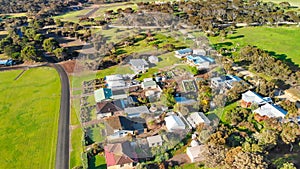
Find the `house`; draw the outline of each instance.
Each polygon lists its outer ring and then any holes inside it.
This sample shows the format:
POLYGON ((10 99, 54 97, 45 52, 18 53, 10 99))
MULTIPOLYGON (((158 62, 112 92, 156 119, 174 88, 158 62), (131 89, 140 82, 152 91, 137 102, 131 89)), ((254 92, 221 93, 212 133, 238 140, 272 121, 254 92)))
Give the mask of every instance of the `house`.
POLYGON ((174 132, 178 130, 183 130, 187 127, 186 126, 179 116, 175 115, 171 115, 166 117, 165 118, 166 126, 169 132, 174 132))
POLYGON ((110 140, 122 138, 128 135, 129 134, 134 134, 136 131, 139 135, 140 134, 144 132, 144 127, 145 123, 144 119, 133 120, 126 118, 128 117, 120 116, 112 116, 105 119, 104 118, 104 122, 106 130, 107 139, 110 140))
POLYGON ((149 147, 151 147, 162 146, 163 142, 162 137, 159 135, 155 135, 157 136, 153 136, 147 137, 147 139, 149 147))
POLYGON ((94 91, 94 93, 95 101, 98 102, 104 101, 106 100, 110 100, 112 96, 112 92, 111 89, 105 88, 101 88, 94 91))
POLYGON ((203 114, 205 113, 199 112, 196 112, 192 113, 187 117, 187 121, 190 123, 193 128, 195 128, 200 124, 205 123, 203 124, 208 125, 210 124, 210 120, 203 114))
POLYGON ((134 72, 138 73, 142 72, 146 72, 149 68, 149 64, 147 63, 145 59, 131 59, 130 62, 131 67, 134 72))
POLYGON ((113 75, 111 75, 105 76, 104 80, 107 81, 115 81, 124 80, 124 79, 123 75, 117 74, 113 75))
POLYGON ((183 58, 187 56, 187 55, 191 55, 193 51, 193 50, 189 48, 184 48, 186 49, 182 49, 175 51, 175 57, 179 58, 183 58))
POLYGON ((144 90, 149 89, 153 89, 157 88, 157 86, 156 82, 151 79, 153 78, 145 78, 141 84, 142 89, 144 90))
POLYGON ((209 57, 198 55, 189 55, 185 58, 187 58, 187 62, 189 65, 197 67, 197 69, 208 69, 210 65, 211 65, 215 63, 214 59, 213 59, 209 57))
POLYGON ((268 103, 272 103, 272 101, 270 97, 263 97, 258 94, 254 92, 249 90, 249 91, 246 92, 242 94, 241 106, 245 108, 249 107, 253 104, 257 105, 258 106, 268 103))
POLYGON ((202 155, 206 150, 206 149, 205 145, 199 145, 197 146, 191 147, 187 147, 187 148, 186 152, 192 163, 196 162, 200 162, 204 160, 205 160, 203 155, 202 155))
POLYGON ((126 86, 126 82, 123 80, 117 80, 115 81, 107 81, 106 83, 106 87, 112 89, 120 88, 118 89, 122 88, 125 88, 126 86))
POLYGON ((114 100, 121 99, 126 99, 128 96, 125 90, 123 89, 115 89, 117 90, 112 90, 112 99, 116 99, 114 100))
POLYGON ((125 77, 124 79, 123 75, 117 74, 115 75, 110 75, 105 77, 104 79, 106 82, 107 89, 108 88, 112 88, 110 89, 117 88, 122 88, 126 87, 125 77))
POLYGON ((267 103, 254 110, 253 112, 257 114, 262 117, 266 117, 271 118, 269 117, 280 118, 284 118, 287 113, 288 112, 284 110, 278 106, 273 104, 267 103))
POLYGON ((207 54, 205 50, 203 49, 194 49, 192 54, 195 55, 199 55, 206 56, 207 54))
POLYGON ((98 102, 96 105, 97 115, 97 119, 102 119, 104 117, 108 117, 116 114, 120 114, 122 111, 123 110, 116 105, 109 101, 101 101, 103 102, 98 102))
POLYGON ((148 61, 153 64, 155 64, 159 62, 159 58, 155 56, 151 55, 150 57, 149 55, 148 61))
POLYGON ((128 117, 132 118, 135 117, 140 117, 141 114, 146 113, 150 113, 149 108, 148 110, 147 106, 139 106, 137 107, 128 107, 124 109, 126 110, 124 110, 128 117))
POLYGON ((211 78, 211 87, 214 88, 224 88, 231 89, 233 87, 234 83, 234 82, 238 82, 242 81, 242 79, 236 76, 230 75, 225 75, 227 76, 223 76, 211 78))
POLYGON ((105 147, 104 145, 105 158, 107 166, 107 169, 133 169, 134 167, 134 163, 137 162, 137 155, 129 142, 128 143, 127 141, 122 143, 108 144, 105 147))

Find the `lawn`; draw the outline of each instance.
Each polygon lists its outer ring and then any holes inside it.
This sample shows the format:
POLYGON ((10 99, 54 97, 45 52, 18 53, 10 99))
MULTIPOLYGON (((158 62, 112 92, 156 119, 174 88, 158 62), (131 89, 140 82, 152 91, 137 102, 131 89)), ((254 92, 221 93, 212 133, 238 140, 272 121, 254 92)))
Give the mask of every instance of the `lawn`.
POLYGON ((214 44, 220 43, 217 47, 228 47, 230 48, 236 46, 237 43, 242 47, 248 45, 253 45, 268 51, 274 56, 280 59, 291 59, 291 61, 299 65, 300 65, 300 55, 299 51, 300 37, 300 28, 292 27, 279 27, 275 28, 267 27, 248 27, 244 28, 237 29, 236 33, 227 37, 224 41, 219 37, 210 37, 210 41, 214 44))
POLYGON ((63 21, 71 21, 76 23, 80 22, 79 21, 80 16, 87 14, 88 12, 92 10, 92 8, 85 8, 87 9, 83 9, 81 10, 68 12, 62 15, 55 16, 52 18, 57 19, 61 19, 63 21))
POLYGON ((27 70, 18 80, 13 80, 20 74, 21 70, 0 72, 0 91, 1 89, 0 98, 0 150, 1 157, 0 162, 0 168, 54 168, 55 160, 58 124, 60 97, 60 93, 61 89, 59 76, 55 69, 46 67, 27 70))
POLYGON ((82 165, 81 156, 82 151, 83 153, 82 139, 83 133, 81 127, 78 128, 74 129, 73 129, 71 133, 71 142, 72 148, 70 156, 70 168, 72 168, 76 166, 80 166, 82 165))
POLYGON ((278 3, 282 2, 289 2, 291 5, 300 7, 300 1, 298 0, 262 0, 265 2, 272 2, 280 4, 278 3))

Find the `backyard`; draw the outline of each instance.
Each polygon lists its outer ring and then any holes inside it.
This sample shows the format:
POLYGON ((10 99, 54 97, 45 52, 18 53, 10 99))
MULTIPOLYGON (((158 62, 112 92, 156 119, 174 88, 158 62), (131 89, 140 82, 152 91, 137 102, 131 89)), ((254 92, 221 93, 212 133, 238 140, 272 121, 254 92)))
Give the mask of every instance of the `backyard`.
POLYGON ((56 151, 57 134, 60 99, 60 80, 58 74, 55 69, 46 67, 42 68, 36 68, 27 70, 18 78, 17 78, 23 70, 17 70, 0 72, 0 91, 1 89, 0 98, 0 143, 1 151, 0 168, 54 168, 56 151))

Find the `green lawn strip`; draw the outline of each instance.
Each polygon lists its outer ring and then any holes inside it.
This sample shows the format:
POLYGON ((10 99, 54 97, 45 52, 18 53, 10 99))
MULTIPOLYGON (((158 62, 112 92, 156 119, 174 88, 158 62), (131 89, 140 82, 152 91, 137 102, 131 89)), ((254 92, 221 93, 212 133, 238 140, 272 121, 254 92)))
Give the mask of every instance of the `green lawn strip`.
POLYGON ((83 152, 82 139, 83 133, 81 127, 74 129, 71 132, 71 140, 72 150, 70 156, 70 168, 74 168, 73 167, 82 165, 81 156, 81 152, 83 152))
POLYGON ((0 94, 0 129, 1 133, 0 140, 0 153, 2 157, 0 161, 0 168, 54 168, 55 161, 59 111, 60 97, 60 93, 61 89, 59 76, 55 69, 46 67, 47 68, 38 68, 27 70, 18 80, 14 81, 14 79, 22 70, 0 72, 0 77, 1 81, 0 86, 1 93, 0 94))
POLYGON ((300 7, 300 1, 298 0, 262 0, 265 2, 273 2, 278 4, 282 2, 289 2, 291 5, 300 7))
POLYGON ((128 8, 132 8, 133 10, 137 10, 138 8, 139 7, 135 4, 131 4, 121 3, 117 6, 113 6, 110 4, 101 6, 93 15, 96 17, 101 17, 99 18, 104 19, 104 15, 106 11, 113 10, 114 12, 118 12, 117 11, 119 8, 124 10, 124 9, 128 8))
POLYGON ((57 19, 61 19, 63 21, 71 21, 77 23, 79 22, 79 18, 81 18, 77 16, 79 16, 87 14, 88 12, 92 10, 92 8, 85 8, 87 9, 83 9, 81 10, 68 12, 62 15, 55 16, 52 18, 57 19))
POLYGON ((214 44, 218 44, 219 42, 219 47, 225 47, 232 48, 238 44, 239 44, 239 48, 249 45, 257 46, 259 48, 272 52, 271 55, 283 60, 289 59, 296 64, 300 65, 299 42, 300 44, 300 29, 295 27, 278 27, 274 28, 268 27, 247 27, 238 29, 236 33, 228 36, 223 42, 221 37, 209 37, 210 41, 214 44))

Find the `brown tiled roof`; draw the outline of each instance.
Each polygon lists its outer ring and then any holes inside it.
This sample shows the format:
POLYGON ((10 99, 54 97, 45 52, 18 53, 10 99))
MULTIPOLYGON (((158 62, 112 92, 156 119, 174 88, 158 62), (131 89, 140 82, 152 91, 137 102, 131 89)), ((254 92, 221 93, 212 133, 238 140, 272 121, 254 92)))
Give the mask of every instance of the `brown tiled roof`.
POLYGON ((121 143, 109 144, 104 148, 105 150, 107 164, 108 166, 119 165, 130 163, 134 162, 136 157, 135 158, 136 154, 133 151, 129 142, 125 142, 121 143))
POLYGON ((112 116, 105 119, 105 125, 108 136, 109 135, 114 133, 114 130, 118 130, 117 129, 121 130, 122 128, 120 121, 118 116, 112 116))
POLYGON ((105 101, 97 103, 96 107, 97 111, 98 114, 105 113, 121 111, 121 108, 120 108, 114 104, 108 101, 105 101))

